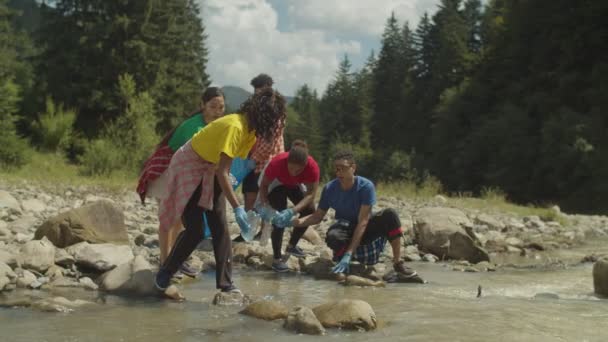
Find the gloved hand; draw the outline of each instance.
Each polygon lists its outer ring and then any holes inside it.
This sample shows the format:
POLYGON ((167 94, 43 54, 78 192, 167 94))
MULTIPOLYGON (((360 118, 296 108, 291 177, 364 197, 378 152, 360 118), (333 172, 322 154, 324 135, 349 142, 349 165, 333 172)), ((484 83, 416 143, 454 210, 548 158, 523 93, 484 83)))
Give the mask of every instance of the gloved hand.
POLYGON ((239 206, 235 208, 234 207, 234 211, 235 219, 241 230, 241 232, 248 233, 251 229, 247 219, 247 215, 245 211, 243 206, 239 206))
POLYGON ((291 208, 282 211, 277 214, 272 220, 272 224, 280 228, 284 228, 290 226, 291 226, 291 222, 295 214, 295 211, 291 208))
POLYGON ((275 215, 276 217, 276 211, 267 205, 261 205, 257 204, 255 209, 258 214, 259 214, 263 221, 269 222, 275 215))
POLYGON ((343 256, 339 263, 335 265, 332 269, 333 274, 334 273, 348 273, 349 269, 349 267, 352 255, 352 254, 348 252, 343 255, 343 256))

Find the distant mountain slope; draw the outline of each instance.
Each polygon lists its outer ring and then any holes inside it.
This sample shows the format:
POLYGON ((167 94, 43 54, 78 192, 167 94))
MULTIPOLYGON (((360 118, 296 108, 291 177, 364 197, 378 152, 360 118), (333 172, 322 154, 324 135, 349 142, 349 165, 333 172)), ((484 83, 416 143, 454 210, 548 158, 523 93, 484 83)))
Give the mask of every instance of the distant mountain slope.
MULTIPOLYGON (((250 96, 252 95, 252 93, 242 88, 235 86, 223 86, 222 89, 225 95, 227 113, 229 110, 230 112, 234 111, 239 108, 242 103, 250 96)), ((293 96, 285 96, 286 100, 289 105, 293 100, 293 96)))

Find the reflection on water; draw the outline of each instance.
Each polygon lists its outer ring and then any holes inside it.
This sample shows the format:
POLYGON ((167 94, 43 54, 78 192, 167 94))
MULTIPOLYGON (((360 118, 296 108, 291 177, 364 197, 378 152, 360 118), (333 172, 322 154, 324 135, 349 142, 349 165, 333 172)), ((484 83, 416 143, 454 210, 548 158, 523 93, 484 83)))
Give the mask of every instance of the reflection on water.
MULTIPOLYGON (((426 285, 410 284, 390 284, 385 288, 346 288, 329 281, 316 281, 308 276, 249 271, 243 268, 236 271, 236 283, 249 295, 276 299, 292 307, 298 305, 314 306, 331 300, 344 298, 361 299, 371 303, 381 323, 381 328, 374 332, 354 332, 329 329, 327 339, 334 341, 440 341, 605 341, 608 337, 605 323, 608 316, 608 301, 598 299, 592 295, 593 289, 590 264, 558 269, 504 269, 488 273, 471 273, 453 272, 448 265, 419 263, 414 266, 430 282, 426 285), (476 298, 478 285, 482 285, 482 298, 476 298)), ((132 299, 113 296, 104 296, 102 304, 70 314, 56 314, 40 313, 25 309, 0 309, 0 341, 198 341, 283 341, 287 338, 295 338, 299 341, 316 341, 320 337, 308 336, 297 336, 283 329, 281 321, 267 322, 239 315, 239 307, 221 308, 210 304, 215 293, 213 273, 203 275, 199 280, 184 285, 184 293, 189 301, 181 303, 151 299, 132 299)), ((592 252, 608 252, 600 243, 573 250, 514 260, 515 263, 547 262, 547 258, 561 258, 573 262, 592 252)), ((85 293, 67 293, 82 299, 85 293)))

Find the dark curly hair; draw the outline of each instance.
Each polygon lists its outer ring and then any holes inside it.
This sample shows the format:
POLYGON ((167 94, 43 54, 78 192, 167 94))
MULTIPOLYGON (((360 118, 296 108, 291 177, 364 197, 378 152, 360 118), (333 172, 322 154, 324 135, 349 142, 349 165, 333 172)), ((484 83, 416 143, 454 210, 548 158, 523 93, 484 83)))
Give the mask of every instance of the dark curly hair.
POLYGON ((241 106, 239 112, 246 116, 250 130, 255 130, 257 138, 263 139, 269 142, 273 140, 274 137, 277 133, 278 129, 284 127, 286 115, 286 102, 283 96, 277 91, 270 89, 264 89, 263 91, 248 98, 241 106))
POLYGON ((269 75, 262 73, 252 79, 250 83, 254 88, 255 89, 266 87, 271 87, 274 83, 272 78, 269 75))

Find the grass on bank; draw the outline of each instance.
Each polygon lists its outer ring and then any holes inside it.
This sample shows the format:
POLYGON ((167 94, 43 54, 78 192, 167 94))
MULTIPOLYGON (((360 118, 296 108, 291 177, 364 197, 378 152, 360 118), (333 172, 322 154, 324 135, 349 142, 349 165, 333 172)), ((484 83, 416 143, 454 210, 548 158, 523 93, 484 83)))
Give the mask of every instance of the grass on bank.
POLYGON ((448 195, 442 192, 442 187, 439 181, 432 178, 419 185, 411 182, 404 182, 382 183, 378 184, 378 193, 381 195, 394 197, 416 202, 423 202, 431 200, 437 195, 441 195, 447 199, 449 205, 457 208, 478 210, 482 210, 487 212, 510 213, 520 217, 536 215, 545 221, 554 221, 559 222, 563 227, 570 223, 567 217, 558 213, 549 207, 542 207, 531 205, 519 205, 508 201, 506 195, 498 189, 492 188, 483 189, 480 197, 474 197, 470 194, 463 193, 448 195))
MULTIPOLYGON (((134 190, 137 183, 137 175, 128 173, 124 171, 117 171, 108 176, 83 176, 81 167, 67 162, 64 157, 53 153, 32 152, 29 162, 21 168, 14 170, 0 170, 0 180, 14 184, 30 184, 38 186, 44 189, 51 189, 63 186, 84 186, 103 189, 112 192, 121 192, 127 190, 134 190)), ((502 212, 512 213, 520 217, 535 215, 546 221, 556 221, 564 225, 568 223, 566 217, 558 214, 550 208, 517 205, 508 201, 504 193, 499 190, 490 188, 483 191, 480 197, 473 197, 469 194, 459 194, 448 196, 443 193, 441 183, 432 177, 421 184, 403 181, 387 183, 378 183, 378 195, 393 197, 415 202, 423 202, 431 200, 437 195, 443 195, 447 200, 449 205, 459 208, 483 210, 490 212, 502 212)))
POLYGON ((4 182, 12 184, 30 184, 38 186, 44 189, 51 189, 60 186, 85 186, 99 188, 112 192, 120 192, 126 189, 135 189, 137 182, 137 176, 133 174, 128 174, 123 171, 118 171, 113 173, 109 176, 86 176, 81 173, 81 167, 67 162, 63 156, 52 153, 43 153, 33 151, 30 155, 29 161, 25 165, 18 169, 4 170, 0 169, 0 179, 4 182))

